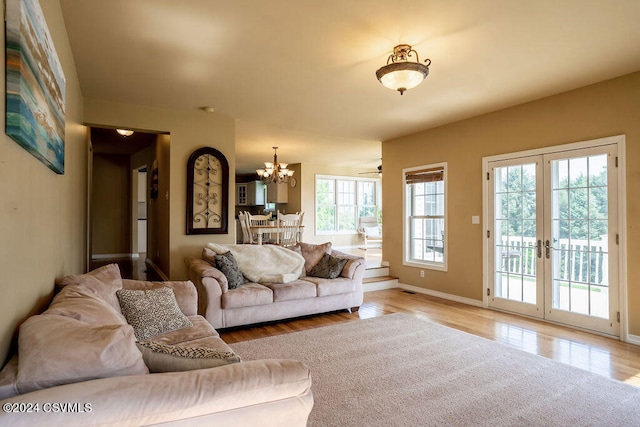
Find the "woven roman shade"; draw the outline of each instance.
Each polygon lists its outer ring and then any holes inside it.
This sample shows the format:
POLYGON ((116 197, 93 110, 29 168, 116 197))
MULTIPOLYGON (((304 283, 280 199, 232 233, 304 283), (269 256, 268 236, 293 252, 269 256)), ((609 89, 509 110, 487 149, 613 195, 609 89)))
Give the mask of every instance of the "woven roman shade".
POLYGON ((430 168, 426 169, 416 170, 405 172, 405 183, 408 184, 424 183, 429 182, 443 181, 444 177, 444 167, 438 167, 436 168, 430 168))

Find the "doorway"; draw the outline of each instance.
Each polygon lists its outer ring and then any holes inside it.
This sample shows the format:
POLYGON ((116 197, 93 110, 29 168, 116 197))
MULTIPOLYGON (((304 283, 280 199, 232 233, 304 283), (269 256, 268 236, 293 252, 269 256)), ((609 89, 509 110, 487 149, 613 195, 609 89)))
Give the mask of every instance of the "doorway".
POLYGON ((615 336, 620 336, 620 312, 627 298, 620 285, 619 240, 620 220, 619 179, 620 146, 624 143, 624 137, 614 137, 523 153, 518 153, 485 159, 487 185, 485 194, 487 235, 485 270, 488 307, 504 310, 615 336))
POLYGON ((150 189, 151 173, 147 173, 147 165, 155 164, 158 158, 168 163, 169 135, 137 131, 126 137, 117 133, 115 129, 92 127, 90 133, 92 150, 89 159, 87 220, 89 231, 89 269, 95 268, 106 263, 117 262, 120 266, 123 277, 132 278, 150 277, 148 271, 153 273, 158 265, 158 272, 152 277, 159 277, 166 265, 160 255, 164 253, 166 226, 163 218, 168 218, 168 201, 154 199, 150 189), (152 269, 147 269, 147 265, 153 265, 152 269))

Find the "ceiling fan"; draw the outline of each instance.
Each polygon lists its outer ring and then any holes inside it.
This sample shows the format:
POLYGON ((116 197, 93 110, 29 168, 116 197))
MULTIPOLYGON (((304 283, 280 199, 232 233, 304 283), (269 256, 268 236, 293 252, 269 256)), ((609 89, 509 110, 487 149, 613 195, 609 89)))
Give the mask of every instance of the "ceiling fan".
POLYGON ((382 177, 382 164, 381 164, 377 166, 377 170, 376 171, 364 172, 359 173, 361 174, 376 174, 382 177))

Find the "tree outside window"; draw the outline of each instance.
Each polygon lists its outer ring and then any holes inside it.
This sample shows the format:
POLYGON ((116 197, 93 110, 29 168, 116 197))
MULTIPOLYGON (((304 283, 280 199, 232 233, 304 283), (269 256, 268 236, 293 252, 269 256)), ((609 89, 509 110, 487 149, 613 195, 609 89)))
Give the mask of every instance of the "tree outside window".
POLYGON ((380 182, 376 179, 362 179, 346 177, 326 176, 316 177, 316 232, 321 234, 336 233, 342 234, 357 233, 358 218, 362 216, 377 216, 379 209, 377 202, 377 188, 380 182))

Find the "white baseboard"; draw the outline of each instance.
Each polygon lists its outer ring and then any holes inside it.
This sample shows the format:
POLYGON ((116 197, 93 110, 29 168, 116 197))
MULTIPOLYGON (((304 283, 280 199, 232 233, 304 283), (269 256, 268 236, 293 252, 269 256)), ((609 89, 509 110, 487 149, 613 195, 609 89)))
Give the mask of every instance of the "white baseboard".
POLYGON ((405 290, 428 295, 449 300, 473 306, 479 307, 483 307, 482 301, 445 293, 411 285, 399 283, 398 287, 405 290))
POLYGON ((637 335, 627 334, 627 338, 626 342, 631 344, 640 345, 640 336, 637 335))

